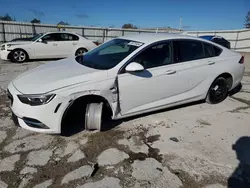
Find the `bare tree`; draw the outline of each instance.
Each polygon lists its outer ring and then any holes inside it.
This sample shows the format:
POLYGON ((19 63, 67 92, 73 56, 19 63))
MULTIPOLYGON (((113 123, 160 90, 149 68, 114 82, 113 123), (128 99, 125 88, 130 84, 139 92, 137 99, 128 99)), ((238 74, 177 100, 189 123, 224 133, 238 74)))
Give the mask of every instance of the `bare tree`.
POLYGON ((126 23, 128 24, 124 24, 122 27, 122 28, 127 29, 137 29, 138 27, 130 23, 126 23))
POLYGON ((41 20, 34 18, 35 19, 31 20, 31 23, 36 23, 40 24, 41 22, 41 20))
POLYGON ((11 17, 7 12, 4 16, 0 16, 0 20, 7 21, 15 21, 17 20, 13 17, 11 17))
POLYGON ((250 11, 248 11, 245 22, 245 26, 246 28, 250 28, 250 11))

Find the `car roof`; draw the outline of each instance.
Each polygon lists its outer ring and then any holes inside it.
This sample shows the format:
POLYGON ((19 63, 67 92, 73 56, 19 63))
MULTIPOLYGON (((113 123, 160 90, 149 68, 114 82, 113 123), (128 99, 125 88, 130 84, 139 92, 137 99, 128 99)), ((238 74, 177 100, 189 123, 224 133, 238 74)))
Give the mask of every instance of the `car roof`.
POLYGON ((79 34, 73 32, 65 31, 52 31, 50 32, 45 32, 42 34, 47 34, 60 33, 65 33, 72 34, 80 36, 79 34))
POLYGON ((141 34, 131 35, 127 36, 119 37, 120 39, 124 39, 136 41, 144 43, 152 43, 164 40, 175 39, 190 39, 203 40, 196 37, 191 36, 182 34, 178 34, 164 33, 147 33, 145 34, 141 34))

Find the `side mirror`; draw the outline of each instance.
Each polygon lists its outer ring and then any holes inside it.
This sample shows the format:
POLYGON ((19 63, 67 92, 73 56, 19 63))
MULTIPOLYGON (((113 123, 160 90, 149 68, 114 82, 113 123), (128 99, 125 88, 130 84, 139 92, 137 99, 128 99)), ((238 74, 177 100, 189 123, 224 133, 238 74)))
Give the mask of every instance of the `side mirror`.
POLYGON ((125 70, 128 72, 137 72, 145 70, 144 69, 144 67, 140 64, 136 62, 134 62, 130 63, 130 64, 126 66, 125 70))
POLYGON ((36 40, 39 42, 47 44, 47 41, 45 41, 40 38, 41 39, 36 40))

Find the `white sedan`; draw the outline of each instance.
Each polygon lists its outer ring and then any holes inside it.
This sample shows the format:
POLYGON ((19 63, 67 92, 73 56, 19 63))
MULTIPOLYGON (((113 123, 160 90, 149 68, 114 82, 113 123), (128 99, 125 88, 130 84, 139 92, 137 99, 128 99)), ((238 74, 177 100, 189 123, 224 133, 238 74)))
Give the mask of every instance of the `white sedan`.
POLYGON ((0 54, 0 58, 4 60, 8 60, 9 59, 15 62, 21 63, 29 59, 35 59, 58 58, 64 58, 69 56, 80 55, 96 47, 95 43, 77 34, 66 32, 49 32, 44 34, 39 34, 37 35, 29 41, 24 41, 12 42, 6 43, 1 45, 0 54))
POLYGON ((228 96, 228 92, 240 84, 244 71, 244 58, 239 54, 221 46, 202 39, 183 35, 163 34, 142 34, 133 36, 122 37, 111 40, 90 51, 83 56, 79 56, 73 59, 67 59, 43 65, 22 74, 12 81, 8 87, 8 94, 11 101, 11 107, 15 121, 23 128, 38 132, 51 133, 61 133, 65 130, 72 129, 73 123, 77 121, 76 125, 80 128, 101 130, 102 122, 105 118, 118 119, 195 101, 204 100, 211 104, 216 104, 221 102, 228 96))

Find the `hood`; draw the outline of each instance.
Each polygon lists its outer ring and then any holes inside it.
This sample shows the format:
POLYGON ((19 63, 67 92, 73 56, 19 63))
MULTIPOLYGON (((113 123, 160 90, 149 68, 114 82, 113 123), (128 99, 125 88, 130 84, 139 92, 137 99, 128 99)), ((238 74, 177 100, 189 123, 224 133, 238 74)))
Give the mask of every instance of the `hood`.
POLYGON ((39 94, 46 93, 62 88, 76 84, 83 83, 93 82, 107 78, 107 71, 99 70, 86 67, 80 64, 75 60, 76 59, 71 58, 69 59, 60 60, 55 62, 47 63, 31 70, 27 71, 20 75, 15 79, 13 80, 13 84, 21 93, 26 94, 39 94))
POLYGON ((34 41, 18 41, 14 42, 10 42, 3 44, 6 45, 18 45, 29 44, 33 42, 34 41))
POLYGON ((14 46, 19 45, 23 45, 32 43, 34 41, 18 41, 16 42, 10 42, 2 44, 1 47, 4 47, 8 49, 8 48, 12 48, 14 46))

